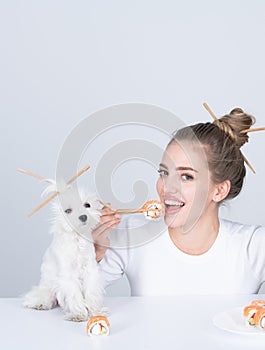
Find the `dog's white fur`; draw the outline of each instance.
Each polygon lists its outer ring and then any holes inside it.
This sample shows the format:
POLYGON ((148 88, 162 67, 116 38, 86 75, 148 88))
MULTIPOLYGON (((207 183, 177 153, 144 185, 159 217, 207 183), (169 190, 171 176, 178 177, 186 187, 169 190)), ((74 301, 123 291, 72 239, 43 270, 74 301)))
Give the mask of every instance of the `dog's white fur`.
MULTIPOLYGON (((32 308, 41 310, 54 308, 57 305, 61 306, 65 314, 65 319, 75 321, 85 321, 92 315, 98 314, 102 311, 103 297, 104 291, 103 284, 98 265, 96 261, 95 252, 91 231, 94 226, 100 221, 100 213, 98 209, 95 195, 85 196, 84 192, 73 188, 65 188, 65 192, 59 195, 57 201, 53 203, 53 217, 51 231, 53 234, 53 239, 44 256, 41 268, 41 277, 39 285, 32 288, 30 292, 25 295, 23 303, 24 307, 32 308)), ((54 183, 46 191, 46 193, 56 189, 54 183)))

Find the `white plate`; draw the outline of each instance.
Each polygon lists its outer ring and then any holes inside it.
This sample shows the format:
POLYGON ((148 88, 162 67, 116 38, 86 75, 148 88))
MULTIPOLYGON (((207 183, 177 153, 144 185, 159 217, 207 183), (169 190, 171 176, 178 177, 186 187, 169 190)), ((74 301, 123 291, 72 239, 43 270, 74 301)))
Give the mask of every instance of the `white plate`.
POLYGON ((265 330, 263 330, 257 327, 247 325, 246 322, 245 318, 243 315, 243 307, 239 307, 227 311, 221 312, 215 315, 213 319, 213 322, 215 326, 223 330, 235 333, 244 334, 254 334, 265 335, 265 330))

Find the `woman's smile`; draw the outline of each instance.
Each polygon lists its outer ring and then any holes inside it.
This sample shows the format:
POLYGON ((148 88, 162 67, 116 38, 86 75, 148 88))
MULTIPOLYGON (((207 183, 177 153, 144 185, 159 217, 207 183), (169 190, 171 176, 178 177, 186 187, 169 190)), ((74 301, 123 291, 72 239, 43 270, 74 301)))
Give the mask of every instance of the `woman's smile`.
POLYGON ((164 196, 165 212, 166 215, 174 215, 178 214, 185 205, 185 204, 182 200, 169 196, 164 196))

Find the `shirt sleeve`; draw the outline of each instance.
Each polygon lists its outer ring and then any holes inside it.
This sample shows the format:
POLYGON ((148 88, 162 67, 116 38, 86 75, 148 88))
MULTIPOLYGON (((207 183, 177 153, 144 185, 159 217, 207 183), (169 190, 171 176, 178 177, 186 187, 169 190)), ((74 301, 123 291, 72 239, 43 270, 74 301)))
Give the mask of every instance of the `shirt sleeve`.
POLYGON ((106 252, 104 257, 99 263, 100 268, 103 276, 104 282, 104 286, 105 288, 112 284, 117 280, 123 276, 125 270, 126 264, 126 254, 124 254, 124 252, 111 248, 109 248, 106 252))
POLYGON ((110 248, 106 252, 103 259, 99 263, 100 268, 103 276, 104 282, 104 287, 106 288, 111 285, 117 280, 121 278, 125 272, 127 266, 128 260, 128 221, 126 217, 122 221, 117 228, 112 231, 109 236, 110 242, 110 248))
POLYGON ((103 275, 105 288, 112 284, 117 280, 123 276, 123 274, 127 272, 126 270, 131 259, 131 251, 135 245, 136 246, 145 239, 148 233, 147 239, 150 235, 150 232, 146 230, 143 225, 147 221, 141 217, 137 217, 137 213, 134 217, 125 216, 122 221, 117 228, 112 231, 109 236, 110 240, 110 248, 106 252, 104 257, 99 263, 101 270, 103 275), (134 230, 138 228, 140 230, 134 230))
POLYGON ((262 284, 265 280, 265 227, 258 226, 260 227, 256 227, 251 236, 250 239, 248 246, 248 256, 249 262, 255 276, 260 282, 262 284))

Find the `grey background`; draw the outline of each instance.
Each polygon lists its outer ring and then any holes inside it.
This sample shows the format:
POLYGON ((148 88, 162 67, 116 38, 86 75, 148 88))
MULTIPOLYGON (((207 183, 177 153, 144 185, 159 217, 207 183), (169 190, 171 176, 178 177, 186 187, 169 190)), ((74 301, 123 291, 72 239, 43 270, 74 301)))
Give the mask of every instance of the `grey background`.
MULTIPOLYGON (((26 217, 27 213, 41 202, 40 193, 44 186, 37 181, 16 172, 16 167, 23 167, 46 177, 54 178, 60 148, 70 132, 81 120, 99 109, 115 104, 130 102, 141 102, 160 106, 173 112, 187 124, 211 119, 201 105, 204 101, 208 102, 217 115, 222 115, 237 105, 258 117, 256 126, 265 126, 264 106, 265 60, 264 38, 265 34, 265 2, 261 0, 183 1, 126 1, 122 0, 106 1, 37 1, 1 0, 0 8, 1 63, 0 67, 1 163, 1 185, 0 297, 17 296, 26 291, 39 280, 39 270, 42 256, 51 239, 47 233, 49 228, 49 210, 48 206, 30 219, 26 217)), ((238 198, 222 209, 222 216, 246 223, 265 224, 263 199, 265 195, 264 183, 265 171, 264 157, 265 133, 252 134, 250 143, 242 149, 256 170, 256 176, 248 170, 245 188, 238 198)), ((101 139, 90 156, 91 165, 110 144, 115 133, 115 142, 135 137, 133 133, 125 128, 116 132, 112 130, 101 139)), ((113 187, 117 196, 126 202, 131 199, 134 176, 123 176, 121 168, 113 176, 113 187)), ((138 162, 139 171, 147 175, 150 197, 155 195, 154 186, 157 174, 149 167, 138 162)), ((109 290, 109 295, 127 295, 130 291, 124 278, 109 290)), ((148 128, 142 129, 135 134, 144 139, 153 138, 148 128)), ((82 181, 93 185, 93 171, 83 176, 82 181)), ((166 143, 165 137, 156 135, 155 140, 163 147, 166 143)), ((131 174, 127 164, 123 168, 124 174, 131 174)))

